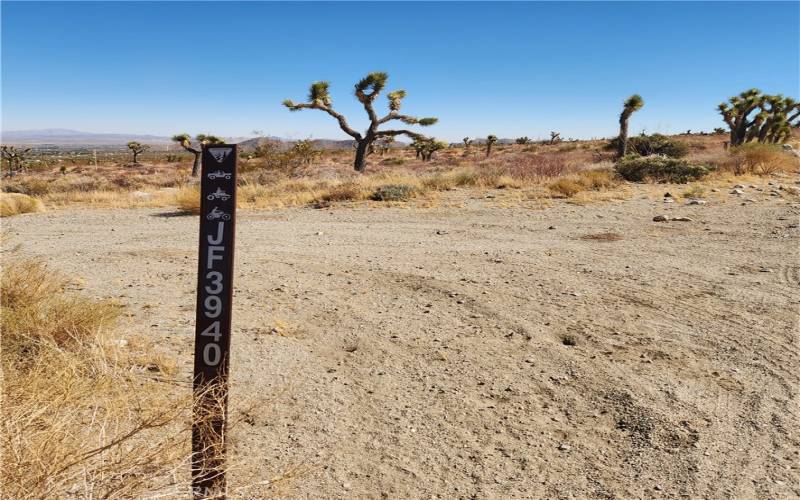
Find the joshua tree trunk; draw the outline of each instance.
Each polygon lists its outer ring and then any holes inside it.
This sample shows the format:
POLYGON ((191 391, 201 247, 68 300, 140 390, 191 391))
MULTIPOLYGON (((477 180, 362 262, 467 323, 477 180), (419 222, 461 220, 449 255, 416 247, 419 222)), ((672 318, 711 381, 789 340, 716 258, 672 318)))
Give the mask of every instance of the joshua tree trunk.
POLYGON ((623 112, 620 117, 620 131, 618 145, 618 157, 623 158, 626 154, 627 150, 628 128, 628 122, 629 114, 623 112))
POLYGON ((138 164, 138 152, 134 151, 133 154, 133 162, 134 164, 138 164))
POLYGON ((354 163, 354 167, 355 171, 362 172, 366 169, 366 158, 368 154, 371 141, 367 138, 358 141, 356 151, 354 163))
POLYGON ((492 142, 487 142, 486 156, 489 157, 491 153, 492 146, 492 142))
POLYGON ((199 171, 200 163, 201 152, 197 150, 193 150, 191 151, 194 155, 193 165, 191 174, 192 178, 197 176, 199 171))

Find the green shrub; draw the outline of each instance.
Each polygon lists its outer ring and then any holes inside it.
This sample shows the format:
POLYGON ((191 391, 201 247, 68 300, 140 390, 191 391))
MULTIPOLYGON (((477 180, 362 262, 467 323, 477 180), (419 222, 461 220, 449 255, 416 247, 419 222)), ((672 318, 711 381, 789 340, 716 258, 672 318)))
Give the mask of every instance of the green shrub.
POLYGON ((684 183, 704 177, 709 171, 708 167, 694 165, 690 165, 687 161, 658 155, 640 157, 629 155, 620 161, 615 168, 618 174, 626 180, 634 182, 652 181, 657 182, 684 183))
MULTIPOLYGON (((681 142, 675 141, 661 134, 653 134, 649 136, 645 135, 641 135, 628 138, 628 144, 627 149, 629 154, 636 154, 642 156, 661 155, 673 158, 681 158, 687 155, 689 151, 688 146, 681 142)), ((610 150, 617 150, 619 138, 614 138, 606 145, 605 149, 610 150)))
POLYGON ((413 186, 402 184, 398 185, 386 185, 378 187, 372 194, 370 198, 375 201, 406 201, 412 198, 417 194, 416 190, 413 186))

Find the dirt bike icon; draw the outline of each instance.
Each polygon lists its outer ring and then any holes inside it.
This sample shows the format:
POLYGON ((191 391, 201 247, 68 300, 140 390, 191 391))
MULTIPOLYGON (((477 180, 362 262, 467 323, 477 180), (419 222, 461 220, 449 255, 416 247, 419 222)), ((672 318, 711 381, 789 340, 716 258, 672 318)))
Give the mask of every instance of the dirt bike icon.
POLYGON ((208 195, 207 198, 209 200, 219 199, 223 201, 227 201, 230 197, 230 195, 225 191, 220 188, 217 188, 216 191, 208 195))
POLYGON ((219 208, 215 206, 212 211, 207 214, 206 218, 209 220, 214 220, 221 219, 224 221, 230 220, 230 214, 228 214, 223 211, 219 210, 219 208))
POLYGON ((214 180, 215 179, 220 178, 228 180, 231 179, 231 173, 224 172, 220 170, 216 170, 218 171, 211 172, 207 174, 208 179, 214 180))

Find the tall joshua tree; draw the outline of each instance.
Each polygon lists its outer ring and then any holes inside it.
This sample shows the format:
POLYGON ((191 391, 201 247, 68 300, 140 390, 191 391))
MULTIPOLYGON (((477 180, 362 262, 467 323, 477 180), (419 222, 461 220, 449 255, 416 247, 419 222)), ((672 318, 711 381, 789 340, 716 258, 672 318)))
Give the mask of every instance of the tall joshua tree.
POLYGON ((133 163, 134 165, 138 164, 138 155, 144 152, 149 149, 151 149, 149 145, 142 144, 137 141, 131 141, 127 143, 127 146, 131 151, 133 155, 133 163))
POLYGON ((790 135, 790 127, 800 125, 800 103, 791 98, 780 95, 763 95, 760 90, 754 88, 743 92, 736 96, 730 98, 727 103, 721 103, 717 108, 730 129, 730 146, 737 146, 747 142, 756 141, 760 143, 776 143, 785 141, 790 135))
POLYGON ((491 153, 492 147, 497 141, 498 140, 496 136, 494 135, 488 135, 486 141, 486 156, 489 157, 491 153))
POLYGON ((187 151, 194 155, 193 165, 192 169, 191 176, 196 177, 199 171, 202 148, 203 145, 212 144, 223 144, 224 140, 213 135, 203 134, 196 135, 193 143, 189 134, 184 133, 172 136, 172 141, 173 141, 179 144, 187 151))
POLYGON ((380 126, 394 120, 398 120, 408 125, 428 126, 437 123, 437 118, 419 118, 399 113, 402 101, 406 96, 405 90, 396 90, 388 93, 389 111, 385 116, 379 118, 374 108, 374 102, 386 85, 388 74, 381 72, 372 72, 355 84, 355 96, 363 106, 368 116, 370 123, 366 131, 362 134, 349 126, 344 116, 334 110, 329 92, 329 83, 324 81, 311 83, 307 103, 295 103, 288 99, 282 102, 290 111, 296 111, 304 109, 317 109, 327 113, 337 120, 341 129, 356 141, 356 147, 354 165, 356 171, 363 172, 366 167, 366 157, 371 152, 373 144, 376 140, 405 135, 413 139, 427 139, 424 135, 405 129, 395 129, 379 130, 380 126))
POLYGON ((644 103, 643 98, 636 93, 625 100, 624 107, 619 119, 620 127, 618 146, 618 157, 623 158, 627 151, 628 127, 628 121, 631 115, 643 107, 644 103))

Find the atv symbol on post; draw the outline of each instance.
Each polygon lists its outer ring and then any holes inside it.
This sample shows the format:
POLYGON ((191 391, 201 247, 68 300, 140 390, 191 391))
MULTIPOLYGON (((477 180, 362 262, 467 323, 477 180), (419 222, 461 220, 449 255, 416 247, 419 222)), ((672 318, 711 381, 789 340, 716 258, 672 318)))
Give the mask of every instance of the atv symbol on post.
POLYGON ((212 180, 217 179, 215 178, 220 178, 228 180, 231 179, 231 173, 227 173, 220 170, 216 170, 218 171, 208 173, 207 177, 212 180))
POLYGON ((230 197, 230 195, 225 191, 220 188, 217 188, 216 191, 208 195, 207 198, 209 200, 219 199, 223 201, 227 201, 230 197))
POLYGON ((219 210, 216 206, 206 216, 208 220, 214 220, 221 219, 224 221, 230 220, 230 214, 224 213, 226 212, 219 210))

